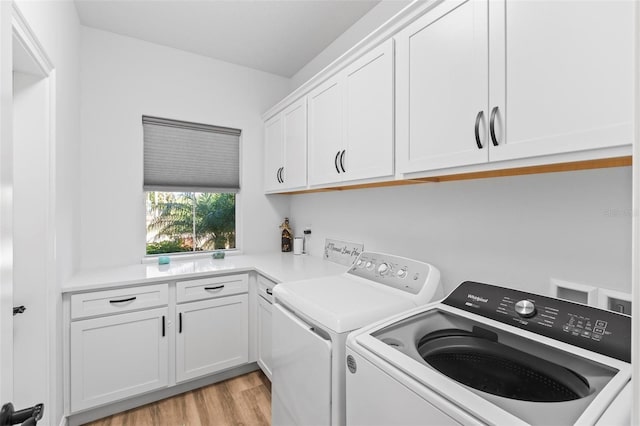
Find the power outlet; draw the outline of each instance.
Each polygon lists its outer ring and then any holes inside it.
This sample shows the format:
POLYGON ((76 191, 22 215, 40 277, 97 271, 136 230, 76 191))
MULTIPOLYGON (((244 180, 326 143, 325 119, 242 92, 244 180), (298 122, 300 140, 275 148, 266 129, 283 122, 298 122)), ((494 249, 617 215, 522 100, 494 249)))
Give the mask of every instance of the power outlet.
POLYGON ((598 299, 599 301, 598 306, 601 308, 620 313, 628 315, 631 315, 632 304, 631 299, 631 295, 627 293, 601 288, 599 291, 598 299))

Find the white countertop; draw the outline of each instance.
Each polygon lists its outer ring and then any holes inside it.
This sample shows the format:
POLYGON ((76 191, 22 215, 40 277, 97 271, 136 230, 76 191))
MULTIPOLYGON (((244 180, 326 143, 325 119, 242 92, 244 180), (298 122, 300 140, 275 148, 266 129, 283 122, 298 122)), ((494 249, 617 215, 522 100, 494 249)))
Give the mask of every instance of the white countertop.
POLYGON ((346 271, 349 267, 324 260, 323 258, 304 255, 294 255, 290 253, 269 253, 254 255, 229 255, 222 259, 214 259, 209 256, 184 260, 171 259, 171 263, 166 265, 159 265, 155 263, 143 263, 119 267, 85 270, 80 271, 62 286, 62 293, 93 290, 171 280, 191 278, 217 274, 255 271, 277 282, 294 281, 340 274, 346 271))

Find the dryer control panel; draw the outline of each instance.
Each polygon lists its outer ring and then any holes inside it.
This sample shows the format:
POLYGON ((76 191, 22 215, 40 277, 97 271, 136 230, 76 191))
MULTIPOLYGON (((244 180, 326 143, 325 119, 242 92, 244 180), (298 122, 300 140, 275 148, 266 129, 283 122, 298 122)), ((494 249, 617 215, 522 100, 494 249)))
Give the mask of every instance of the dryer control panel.
POLYGON ((467 281, 459 285, 442 303, 513 326, 577 346, 627 362, 631 362, 631 318, 625 315, 563 300, 482 283, 467 281))
POLYGON ((356 260, 349 270, 348 273, 416 295, 420 292, 434 274, 437 275, 437 280, 439 284, 439 272, 429 264, 412 259, 383 253, 371 252, 363 252, 356 260))

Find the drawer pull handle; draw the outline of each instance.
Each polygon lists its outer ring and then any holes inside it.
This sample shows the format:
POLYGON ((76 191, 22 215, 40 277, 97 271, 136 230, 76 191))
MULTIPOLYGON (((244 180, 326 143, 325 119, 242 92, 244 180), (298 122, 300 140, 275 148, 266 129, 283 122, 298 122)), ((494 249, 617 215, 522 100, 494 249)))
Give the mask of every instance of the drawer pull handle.
POLYGON ((182 313, 179 313, 179 333, 182 333, 182 313))
POLYGON ((266 289, 266 293, 269 295, 272 295, 273 293, 271 289, 266 289))
POLYGON ((162 319, 162 337, 165 337, 165 317, 163 314, 162 319))
POLYGON ((116 303, 122 303, 129 302, 135 300, 136 300, 137 296, 136 298, 135 296, 130 298, 118 300, 111 300, 108 302, 113 304, 116 303))
POLYGON ((221 286, 210 287, 206 287, 203 289, 208 290, 218 290, 224 288, 224 285, 219 285, 221 286))
POLYGON ((338 160, 341 151, 338 151, 336 154, 334 161, 334 163, 337 173, 339 174, 341 173, 338 164, 338 160))

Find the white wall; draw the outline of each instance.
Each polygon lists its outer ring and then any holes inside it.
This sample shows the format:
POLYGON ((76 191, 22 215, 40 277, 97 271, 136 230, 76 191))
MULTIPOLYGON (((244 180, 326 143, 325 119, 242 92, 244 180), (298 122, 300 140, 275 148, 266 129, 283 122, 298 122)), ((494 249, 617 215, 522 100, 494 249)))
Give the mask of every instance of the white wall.
MULTIPOLYGON (((66 281, 74 272, 78 263, 79 228, 77 224, 79 219, 79 171, 80 150, 79 127, 79 22, 74 3, 68 0, 50 1, 26 1, 18 0, 18 5, 29 25, 33 30, 54 65, 56 98, 55 133, 56 144, 54 153, 55 159, 53 166, 55 173, 54 201, 55 229, 48 229, 47 232, 55 233, 56 268, 53 279, 55 288, 49 293, 55 295, 51 309, 54 318, 46 318, 45 312, 34 307, 30 314, 40 315, 39 321, 49 325, 49 329, 53 330, 48 337, 51 344, 50 353, 42 352, 41 356, 49 356, 49 369, 51 376, 49 394, 53 404, 42 400, 46 404, 44 424, 58 424, 63 414, 62 397, 62 346, 62 327, 60 283, 66 281)), ((41 378, 33 377, 33 386, 42 386, 41 378)), ((42 267, 36 263, 32 268, 42 267)), ((26 212, 16 212, 17 216, 26 212)))
POLYGON ((355 45, 405 7, 412 2, 408 0, 382 0, 366 14, 342 34, 294 75, 291 78, 290 88, 291 92, 312 77, 355 45))
POLYGON ((429 262, 440 268, 445 289, 449 291, 465 280, 473 280, 538 292, 548 293, 550 277, 604 287, 631 293, 631 167, 621 168, 488 179, 299 195, 292 196, 290 217, 297 235, 307 224, 312 226, 311 255, 321 255, 324 239, 328 237, 364 243, 365 249, 393 253, 429 262))
POLYGON ((82 27, 82 72, 81 79, 82 101, 82 186, 80 264, 82 268, 105 267, 140 262, 144 255, 145 237, 144 195, 142 189, 143 140, 141 116, 148 115, 238 128, 242 130, 242 166, 239 225, 238 245, 246 252, 269 250, 278 246, 278 225, 286 211, 286 199, 263 197, 263 126, 261 114, 287 93, 289 81, 281 77, 99 30, 82 27))

